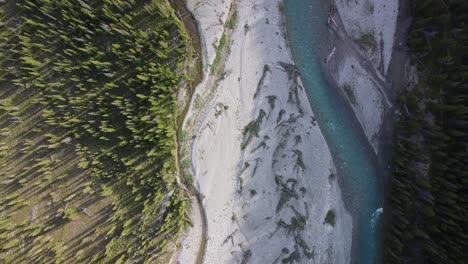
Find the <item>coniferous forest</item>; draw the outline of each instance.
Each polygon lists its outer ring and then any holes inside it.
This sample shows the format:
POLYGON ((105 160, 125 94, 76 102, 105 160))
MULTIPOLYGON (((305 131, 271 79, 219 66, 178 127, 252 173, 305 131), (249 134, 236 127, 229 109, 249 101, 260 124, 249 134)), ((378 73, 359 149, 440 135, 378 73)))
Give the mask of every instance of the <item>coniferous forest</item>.
POLYGON ((390 186, 384 246, 384 259, 386 263, 468 263, 468 255, 466 251, 468 247, 468 46, 468 0, 413 0, 412 4, 414 13, 412 28, 409 38, 409 43, 412 55, 412 62, 418 67, 418 85, 400 96, 401 117, 397 127, 394 143, 393 170, 390 186))
POLYGON ((176 129, 177 109, 176 93, 184 78, 190 52, 190 43, 183 26, 166 0, 0 0, 0 259, 1 263, 131 263, 165 262, 174 240, 187 222, 185 210, 188 204, 177 180, 178 171, 176 129))

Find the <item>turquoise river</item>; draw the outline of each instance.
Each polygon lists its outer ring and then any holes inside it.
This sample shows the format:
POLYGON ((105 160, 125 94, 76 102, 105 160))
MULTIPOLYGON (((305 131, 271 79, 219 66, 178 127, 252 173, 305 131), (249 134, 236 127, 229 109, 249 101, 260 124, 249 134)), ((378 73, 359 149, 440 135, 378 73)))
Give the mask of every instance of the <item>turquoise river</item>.
POLYGON ((328 36, 326 22, 329 5, 327 0, 285 0, 285 7, 287 31, 293 56, 301 75, 312 108, 332 154, 337 170, 339 183, 341 187, 346 208, 353 215, 352 263, 363 264, 372 264, 378 262, 380 249, 380 229, 372 223, 375 215, 382 211, 383 197, 383 186, 382 171, 361 127, 349 105, 335 87, 329 83, 322 69, 320 60, 324 60, 320 54, 326 44, 328 36))

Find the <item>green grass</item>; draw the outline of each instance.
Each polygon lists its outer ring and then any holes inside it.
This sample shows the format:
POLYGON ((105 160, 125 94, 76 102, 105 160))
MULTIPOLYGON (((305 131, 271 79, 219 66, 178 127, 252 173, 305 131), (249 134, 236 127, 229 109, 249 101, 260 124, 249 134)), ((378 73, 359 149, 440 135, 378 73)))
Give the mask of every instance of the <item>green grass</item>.
POLYGON ((235 10, 231 18, 228 23, 228 27, 232 30, 235 28, 237 21, 237 10, 235 10))
POLYGON ((182 161, 182 167, 185 169, 189 169, 191 165, 191 161, 187 159, 186 159, 182 161))
POLYGON ((226 32, 223 32, 223 33, 219 42, 219 44, 216 49, 216 53, 215 58, 211 66, 211 73, 214 74, 218 69, 221 62, 224 51, 226 48, 226 32))

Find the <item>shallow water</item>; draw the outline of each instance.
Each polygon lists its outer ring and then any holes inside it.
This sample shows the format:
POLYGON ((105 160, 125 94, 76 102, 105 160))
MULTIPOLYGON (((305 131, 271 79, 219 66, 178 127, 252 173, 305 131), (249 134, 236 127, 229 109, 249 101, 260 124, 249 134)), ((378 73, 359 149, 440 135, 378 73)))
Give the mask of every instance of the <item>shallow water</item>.
POLYGON ((383 199, 383 180, 381 179, 382 171, 377 164, 376 158, 351 108, 334 86, 330 85, 322 71, 320 64, 320 50, 323 46, 328 34, 326 24, 328 9, 328 1, 318 0, 285 0, 285 10, 288 35, 293 56, 299 70, 312 108, 332 154, 335 164, 346 207, 351 213, 353 217, 353 236, 352 263, 368 264, 377 262, 380 242, 380 232, 373 229, 372 216, 377 209, 382 207, 383 199))

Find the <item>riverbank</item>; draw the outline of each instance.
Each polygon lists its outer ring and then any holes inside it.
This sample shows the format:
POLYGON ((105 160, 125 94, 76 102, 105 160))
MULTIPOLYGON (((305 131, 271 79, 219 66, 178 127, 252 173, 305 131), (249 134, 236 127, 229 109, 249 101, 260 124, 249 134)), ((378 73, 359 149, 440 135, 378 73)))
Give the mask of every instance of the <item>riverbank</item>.
MULTIPOLYGON (((227 22, 228 4, 217 6, 217 1, 200 1, 189 1, 188 5, 198 22, 204 51, 204 69, 208 74, 217 54, 217 45, 211 48, 212 41, 220 40, 226 24, 233 28, 224 68, 219 76, 207 75, 197 89, 185 122, 185 131, 188 139, 193 139, 189 153, 190 162, 194 174, 193 181, 200 191, 207 218, 207 242, 203 263, 237 263, 248 260, 252 263, 280 263, 282 259, 294 259, 302 263, 308 263, 312 257, 318 262, 347 263, 350 257, 352 221, 351 217, 344 207, 331 154, 316 122, 282 33, 282 7, 279 1, 236 1, 237 13, 235 22, 227 22)), ((178 262, 183 263, 193 263, 198 252, 192 245, 196 245, 200 239, 196 230, 201 226, 196 224, 189 231, 182 242, 178 262)))
POLYGON ((189 53, 192 59, 187 60, 186 73, 188 78, 190 79, 188 84, 185 80, 180 84, 177 97, 179 107, 177 118, 177 127, 180 128, 186 115, 195 89, 202 80, 203 76, 202 49, 200 35, 198 29, 198 25, 196 20, 190 12, 187 7, 184 0, 170 0, 169 3, 175 11, 177 16, 183 24, 190 41, 192 48, 189 53))
MULTIPOLYGON (((379 178, 386 179, 390 157, 394 122, 396 118, 397 107, 395 103, 396 95, 407 87, 413 77, 411 72, 414 71, 410 64, 408 51, 404 49, 411 19, 408 2, 399 0, 389 1, 362 1, 358 2, 341 0, 333 0, 331 6, 327 23, 330 35, 330 39, 327 53, 322 55, 324 59, 322 66, 331 83, 336 85, 351 106, 370 144, 375 152, 379 178)), ((353 232, 353 252, 357 252, 356 242, 359 238, 353 232)), ((375 228, 375 232, 382 233, 380 222, 375 228)), ((358 263, 358 255, 353 255, 352 263, 358 263)), ((376 256, 380 257, 382 248, 378 247, 376 256)), ((385 180, 378 180, 384 184, 383 189, 387 193, 385 180)), ((377 244, 382 240, 380 235, 377 244)), ((358 225, 353 218, 354 225, 358 225)), ((379 221, 384 221, 381 216, 379 221)), ((383 198, 382 194, 377 194, 383 198)), ((372 215, 374 220, 376 215, 372 215)))
MULTIPOLYGON (((328 26, 332 37, 330 50, 335 49, 334 55, 330 57, 327 67, 331 75, 332 82, 336 84, 347 98, 376 154, 380 153, 383 138, 382 136, 384 124, 394 110, 395 91, 389 71, 394 52, 394 40, 397 33, 397 22, 399 7, 399 0, 385 1, 378 0, 372 1, 368 0, 358 2, 342 0, 335 0, 328 19, 328 26)), ((393 63, 392 72, 396 71, 393 63)))

